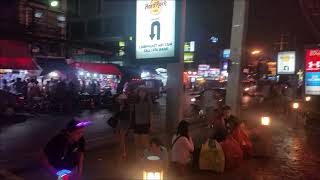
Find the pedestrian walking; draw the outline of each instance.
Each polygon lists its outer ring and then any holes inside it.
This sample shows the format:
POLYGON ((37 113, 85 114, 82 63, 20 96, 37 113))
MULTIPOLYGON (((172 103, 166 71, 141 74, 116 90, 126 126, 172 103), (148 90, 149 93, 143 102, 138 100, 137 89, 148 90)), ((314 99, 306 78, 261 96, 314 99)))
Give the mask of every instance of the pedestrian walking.
POLYGON ((151 109, 152 103, 151 98, 148 92, 144 89, 139 89, 137 92, 137 97, 136 101, 134 105, 134 124, 135 122, 134 129, 134 135, 135 143, 136 157, 141 157, 141 153, 142 154, 144 149, 147 148, 149 139, 149 133, 151 125, 151 109))
POLYGON ((194 146, 193 141, 190 135, 189 134, 189 123, 183 120, 179 123, 176 134, 173 136, 172 141, 172 150, 171 159, 173 171, 180 175, 184 175, 188 174, 191 170, 192 160, 192 154, 194 151, 194 146))

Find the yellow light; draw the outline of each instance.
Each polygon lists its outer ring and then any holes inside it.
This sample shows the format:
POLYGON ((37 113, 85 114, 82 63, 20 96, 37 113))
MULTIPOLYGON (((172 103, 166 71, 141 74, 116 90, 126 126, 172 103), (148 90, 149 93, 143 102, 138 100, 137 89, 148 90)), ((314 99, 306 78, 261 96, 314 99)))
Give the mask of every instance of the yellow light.
POLYGON ((308 97, 305 97, 305 101, 307 102, 311 101, 311 97, 310 96, 306 96, 308 97))
POLYGON ((143 174, 143 180, 163 180, 163 172, 150 172, 144 171, 143 174))
POLYGON ((294 109, 298 109, 299 107, 299 103, 295 102, 295 104, 294 102, 292 106, 293 108, 294 109))
POLYGON ((255 50, 250 53, 253 55, 260 54, 262 52, 259 50, 255 50))
POLYGON ((262 117, 261 120, 261 125, 265 126, 269 126, 270 124, 270 117, 262 117))

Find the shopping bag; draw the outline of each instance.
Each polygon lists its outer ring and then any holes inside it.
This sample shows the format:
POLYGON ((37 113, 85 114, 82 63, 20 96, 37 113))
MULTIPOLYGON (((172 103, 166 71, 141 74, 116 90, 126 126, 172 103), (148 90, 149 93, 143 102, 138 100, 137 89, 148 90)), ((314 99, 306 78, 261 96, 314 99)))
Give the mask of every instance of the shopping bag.
POLYGON ((251 157, 253 153, 253 146, 251 141, 249 137, 246 132, 245 132, 240 128, 238 127, 232 132, 231 137, 233 137, 233 139, 237 141, 240 146, 241 150, 242 149, 244 157, 251 157))
POLYGON ((220 144, 215 140, 209 140, 204 144, 202 144, 200 153, 199 162, 199 169, 202 170, 208 170, 216 172, 221 173, 224 171, 225 163, 225 158, 224 153, 220 144))
POLYGON ((243 159, 243 152, 240 146, 236 140, 231 136, 228 136, 221 144, 225 157, 225 169, 234 169, 238 167, 243 159))

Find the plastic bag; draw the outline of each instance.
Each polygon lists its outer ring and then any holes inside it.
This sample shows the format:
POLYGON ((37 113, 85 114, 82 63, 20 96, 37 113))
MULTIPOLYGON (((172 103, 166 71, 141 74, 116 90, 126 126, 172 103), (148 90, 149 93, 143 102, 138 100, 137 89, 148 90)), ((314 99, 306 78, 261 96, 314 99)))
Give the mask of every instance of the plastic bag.
POLYGON ((225 158, 223 150, 220 144, 215 140, 209 140, 204 144, 202 144, 199 160, 199 169, 202 170, 210 170, 216 172, 222 173, 224 171, 225 163, 225 158))
POLYGON ((238 143, 232 136, 228 136, 221 144, 221 146, 224 152, 225 158, 225 169, 233 169, 239 167, 240 164, 243 159, 243 152, 238 143))

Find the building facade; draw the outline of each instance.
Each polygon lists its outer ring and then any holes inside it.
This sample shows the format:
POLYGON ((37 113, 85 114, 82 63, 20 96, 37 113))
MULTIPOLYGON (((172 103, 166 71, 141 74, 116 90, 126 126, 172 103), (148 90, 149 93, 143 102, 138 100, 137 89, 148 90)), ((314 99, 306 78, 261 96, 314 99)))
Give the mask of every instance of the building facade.
POLYGON ((65 13, 67 8, 66 5, 66 0, 58 0, 56 6, 51 6, 50 3, 54 0, 2 0, 0 8, 0 15, 2 22, 0 26, 0 39, 5 40, 13 40, 27 43, 31 54, 34 56, 54 56, 65 57, 65 44, 67 34, 66 28, 67 26, 65 13))
POLYGON ((77 61, 82 61, 96 63, 113 63, 123 65, 130 62, 129 49, 130 46, 133 42, 134 23, 135 17, 134 18, 135 10, 135 1, 119 0, 68 0, 68 15, 69 25, 68 29, 69 35, 69 39, 73 44, 73 49, 71 52, 71 57, 77 61))

